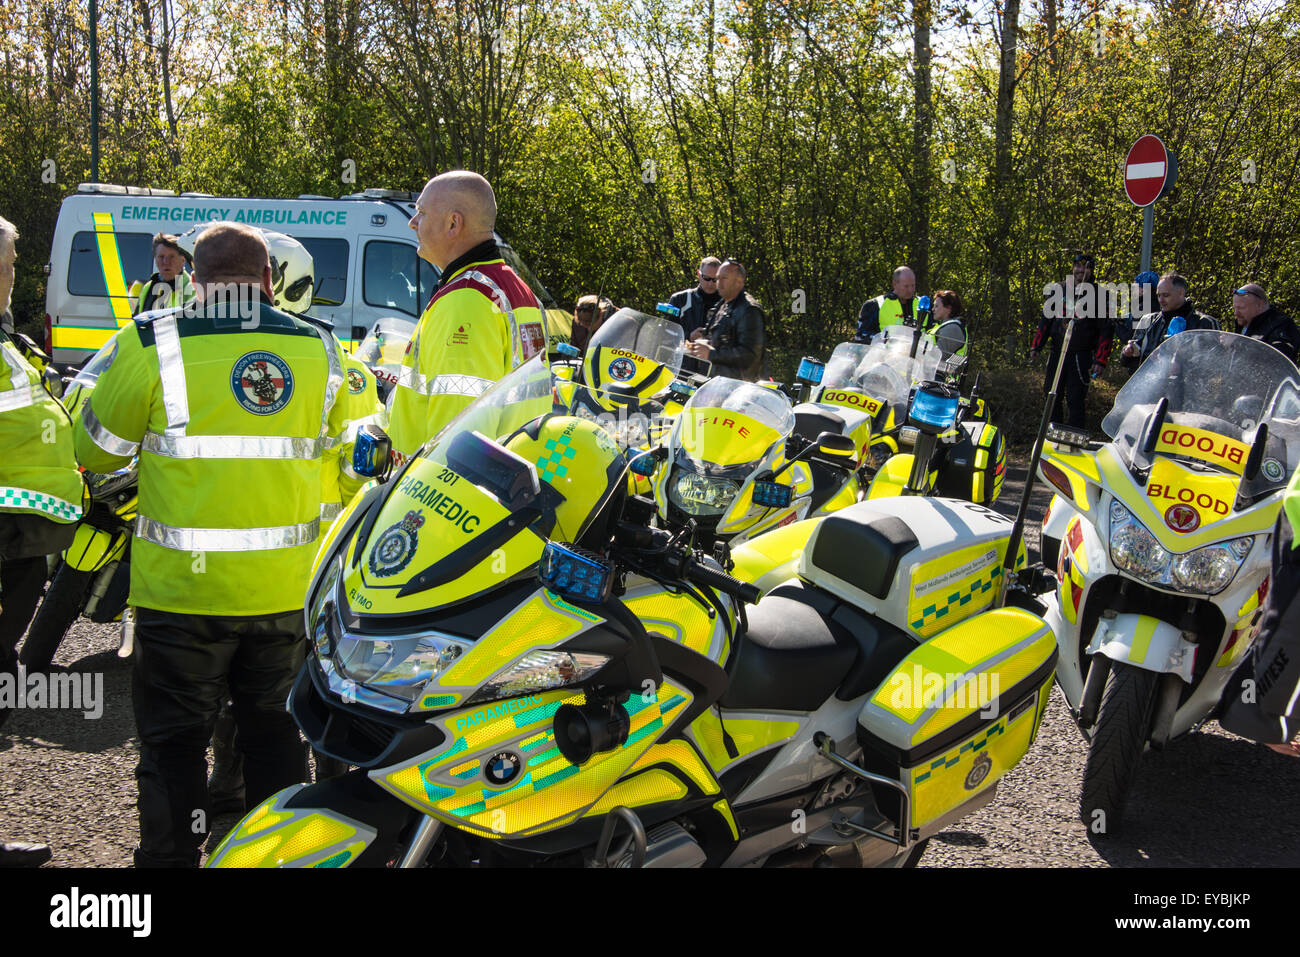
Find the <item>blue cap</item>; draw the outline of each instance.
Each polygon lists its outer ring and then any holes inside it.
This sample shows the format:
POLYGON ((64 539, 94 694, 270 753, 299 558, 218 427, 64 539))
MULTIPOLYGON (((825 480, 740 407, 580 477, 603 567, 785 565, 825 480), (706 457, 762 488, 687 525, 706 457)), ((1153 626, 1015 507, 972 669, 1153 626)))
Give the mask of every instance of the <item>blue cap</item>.
POLYGON ((1134 282, 1138 285, 1157 285, 1160 278, 1159 274, 1153 271, 1148 271, 1136 275, 1134 282))

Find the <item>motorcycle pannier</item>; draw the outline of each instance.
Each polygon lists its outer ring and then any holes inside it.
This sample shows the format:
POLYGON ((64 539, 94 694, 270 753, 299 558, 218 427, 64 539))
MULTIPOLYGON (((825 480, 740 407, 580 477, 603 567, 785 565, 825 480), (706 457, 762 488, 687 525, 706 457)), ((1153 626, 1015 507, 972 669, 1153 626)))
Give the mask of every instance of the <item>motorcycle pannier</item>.
MULTIPOLYGON (((1003 774, 1021 760, 1037 733, 1049 696, 1057 655, 1054 636, 1042 618, 1017 608, 1000 608, 967 619, 927 640, 912 651, 876 689, 860 712, 858 734, 866 769, 901 781, 909 797, 908 825, 919 830, 922 839, 945 825, 955 811, 989 791, 1003 774)), ((876 786, 876 799, 882 811, 897 818, 901 810, 898 793, 876 786)))
POLYGON ((947 448, 945 458, 939 467, 935 490, 936 495, 964 499, 989 506, 996 500, 1000 492, 1005 472, 1005 444, 1000 430, 985 421, 963 422, 959 428, 963 434, 957 443, 947 448))

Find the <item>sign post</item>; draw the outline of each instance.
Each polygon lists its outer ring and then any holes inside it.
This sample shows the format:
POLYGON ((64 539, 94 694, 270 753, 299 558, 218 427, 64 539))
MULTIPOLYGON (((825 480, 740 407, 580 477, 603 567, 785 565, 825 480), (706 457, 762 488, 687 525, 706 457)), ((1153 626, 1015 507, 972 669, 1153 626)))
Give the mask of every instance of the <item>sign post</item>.
POLYGON ((1153 207, 1154 202, 1172 189, 1177 177, 1177 158, 1168 151, 1159 136, 1148 134, 1140 137, 1127 154, 1124 170, 1124 184, 1126 195, 1133 204, 1143 209, 1143 232, 1141 258, 1141 271, 1146 273, 1150 269, 1154 220, 1153 207))

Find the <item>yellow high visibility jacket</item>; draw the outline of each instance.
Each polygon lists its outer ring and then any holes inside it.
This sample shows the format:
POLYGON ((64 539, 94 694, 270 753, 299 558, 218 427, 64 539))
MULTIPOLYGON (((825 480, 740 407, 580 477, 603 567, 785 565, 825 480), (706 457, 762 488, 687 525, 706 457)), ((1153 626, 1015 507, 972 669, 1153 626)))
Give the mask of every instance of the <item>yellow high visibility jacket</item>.
MULTIPOLYGON (((358 430, 364 425, 371 424, 387 429, 387 414, 379 398, 376 378, 364 364, 343 352, 344 387, 340 390, 338 401, 342 406, 344 427, 341 447, 352 448, 358 430)), ((321 523, 323 533, 367 478, 359 475, 352 468, 351 457, 340 457, 338 470, 322 469, 321 523)))
POLYGON ((139 452, 139 509, 131 562, 130 604, 162 611, 215 616, 270 616, 301 608, 320 529, 322 471, 339 472, 339 456, 352 454, 343 442, 345 406, 338 398, 346 388, 341 349, 329 329, 258 303, 246 313, 236 301, 147 313, 114 335, 115 357, 100 377, 76 427, 76 452, 81 465, 98 473, 118 468, 139 452))
POLYGON ((197 294, 189 275, 182 270, 171 284, 167 284, 156 272, 148 280, 133 282, 127 293, 135 299, 132 309, 134 314, 138 314, 157 309, 180 307, 195 299, 197 294), (155 296, 156 288, 160 293, 159 284, 170 285, 171 289, 166 295, 155 296))
POLYGON ((41 376, 6 333, 0 331, 0 497, 0 513, 39 515, 60 524, 75 522, 82 516, 84 484, 73 454, 73 428, 67 412, 46 390, 41 376))
POLYGON ((547 339, 543 309, 528 285, 501 259, 494 244, 484 243, 450 266, 421 317, 408 350, 392 398, 389 433, 394 449, 409 457, 500 378, 546 348, 547 339))

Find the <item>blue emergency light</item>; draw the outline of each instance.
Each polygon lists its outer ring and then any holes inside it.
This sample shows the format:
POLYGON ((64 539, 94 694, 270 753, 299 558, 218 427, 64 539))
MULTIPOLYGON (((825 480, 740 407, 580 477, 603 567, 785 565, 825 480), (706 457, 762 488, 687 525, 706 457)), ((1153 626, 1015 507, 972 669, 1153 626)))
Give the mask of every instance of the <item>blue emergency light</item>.
POLYGON ((954 390, 948 390, 927 384, 917 387, 909 413, 909 420, 917 424, 944 431, 955 426, 959 403, 959 397, 954 390))
POLYGON ((812 385, 817 385, 821 383, 825 368, 825 363, 814 358, 805 356, 801 360, 796 376, 796 380, 812 385))
POLYGON ((545 547, 539 566, 538 577, 544 586, 566 600, 589 603, 599 603, 610 595, 613 575, 611 567, 598 556, 575 546, 549 542, 545 547))
POLYGON ((569 343, 559 343, 555 350, 560 354, 570 358, 579 358, 581 355, 581 350, 569 343))
POLYGON ((762 481, 755 481, 753 488, 753 500, 756 505, 769 508, 784 508, 790 505, 793 495, 793 490, 791 486, 774 482, 762 481))
POLYGON ((631 458, 629 465, 629 469, 632 473, 644 477, 652 476, 656 470, 657 462, 655 457, 651 452, 639 451, 631 458))
POLYGON ((674 317, 680 317, 681 313, 681 308, 666 302, 657 303, 656 311, 674 317))

